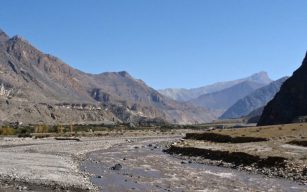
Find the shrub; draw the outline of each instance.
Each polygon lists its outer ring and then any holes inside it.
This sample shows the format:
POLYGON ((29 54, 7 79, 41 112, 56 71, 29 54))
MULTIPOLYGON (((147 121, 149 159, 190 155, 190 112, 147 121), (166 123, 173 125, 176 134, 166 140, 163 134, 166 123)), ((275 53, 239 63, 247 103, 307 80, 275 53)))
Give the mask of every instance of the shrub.
POLYGON ((0 134, 3 135, 15 135, 16 134, 16 130, 13 128, 6 126, 7 127, 2 127, 0 130, 0 134))
POLYGON ((34 129, 30 127, 24 127, 16 129, 16 133, 18 137, 31 137, 31 133, 33 133, 34 129))
POLYGON ((49 129, 47 125, 37 125, 34 130, 36 134, 37 133, 48 133, 48 129, 49 129))

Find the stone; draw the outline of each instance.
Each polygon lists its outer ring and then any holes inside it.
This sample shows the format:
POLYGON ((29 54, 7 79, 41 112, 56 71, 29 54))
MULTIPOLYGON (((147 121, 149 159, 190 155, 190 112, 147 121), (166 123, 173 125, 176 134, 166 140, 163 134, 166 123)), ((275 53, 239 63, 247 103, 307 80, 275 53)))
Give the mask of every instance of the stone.
POLYGON ((111 170, 115 170, 118 171, 122 169, 122 165, 121 164, 118 164, 114 165, 112 168, 111 166, 111 170))

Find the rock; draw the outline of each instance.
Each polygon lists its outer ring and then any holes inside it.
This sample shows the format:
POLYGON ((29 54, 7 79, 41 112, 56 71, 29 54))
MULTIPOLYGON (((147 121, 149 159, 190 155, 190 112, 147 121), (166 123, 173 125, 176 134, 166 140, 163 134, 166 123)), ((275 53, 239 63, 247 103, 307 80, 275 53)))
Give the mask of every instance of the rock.
POLYGON ((250 171, 252 171, 252 167, 247 166, 246 165, 245 170, 250 171))
POLYGON ((118 171, 122 169, 122 165, 121 164, 118 164, 114 165, 112 168, 111 166, 111 170, 115 170, 118 171))

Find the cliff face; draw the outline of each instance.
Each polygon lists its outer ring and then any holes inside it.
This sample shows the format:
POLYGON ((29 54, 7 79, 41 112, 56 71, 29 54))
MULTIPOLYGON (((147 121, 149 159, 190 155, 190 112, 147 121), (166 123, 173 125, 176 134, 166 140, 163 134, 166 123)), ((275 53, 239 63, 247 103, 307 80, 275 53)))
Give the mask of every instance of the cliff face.
POLYGON ((258 123, 258 125, 262 125, 283 124, 290 123, 297 118, 301 116, 307 116, 307 53, 300 68, 296 70, 293 74, 282 86, 280 90, 276 95, 273 100, 269 102, 266 106, 258 123))

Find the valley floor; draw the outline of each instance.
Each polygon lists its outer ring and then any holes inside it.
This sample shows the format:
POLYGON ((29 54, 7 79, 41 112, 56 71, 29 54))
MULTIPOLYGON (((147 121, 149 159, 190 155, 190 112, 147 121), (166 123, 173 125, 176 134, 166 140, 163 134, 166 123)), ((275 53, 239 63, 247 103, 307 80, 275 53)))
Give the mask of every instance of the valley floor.
POLYGON ((21 191, 131 191, 270 191, 307 191, 307 186, 286 179, 270 178, 265 176, 232 169, 196 163, 198 161, 182 160, 161 151, 167 146, 175 141, 179 141, 182 138, 181 131, 170 133, 157 133, 131 134, 125 137, 121 136, 91 137, 81 138, 81 141, 60 141, 53 138, 37 139, 28 138, 24 139, 18 138, 8 137, 0 139, 0 191, 6 191, 10 192, 21 191))

